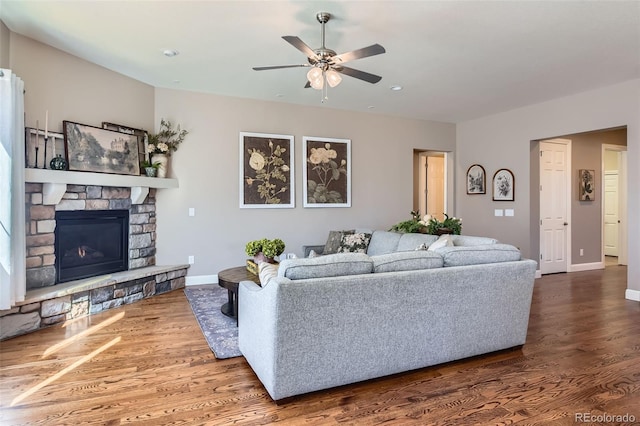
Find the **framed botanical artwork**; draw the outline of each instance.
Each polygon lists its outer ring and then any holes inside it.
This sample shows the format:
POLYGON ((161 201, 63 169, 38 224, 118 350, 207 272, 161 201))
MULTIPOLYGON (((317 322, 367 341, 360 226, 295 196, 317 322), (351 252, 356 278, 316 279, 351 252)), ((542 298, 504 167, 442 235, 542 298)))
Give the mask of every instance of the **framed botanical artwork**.
POLYGON ((240 208, 295 208, 294 169, 294 137, 290 135, 284 135, 246 132, 241 132, 239 138, 240 180, 240 208))
POLYGON ((514 201, 515 185, 515 179, 513 173, 508 169, 501 169, 496 171, 493 177, 493 201, 514 201))
POLYGON ((148 142, 147 132, 145 130, 133 128, 126 126, 118 124, 106 122, 102 122, 102 128, 129 134, 136 135, 138 140, 138 155, 140 160, 148 160, 148 154, 146 149, 148 142))
POLYGON ((312 137, 304 136, 303 141, 303 207, 351 207, 351 141, 347 139, 312 137))
POLYGON ((474 163, 467 171, 467 194, 486 194, 486 176, 485 169, 480 165, 474 163))
POLYGON ((579 201, 595 201, 595 170, 583 169, 579 169, 579 201))
POLYGON ((138 136, 67 121, 63 121, 65 149, 69 170, 131 175, 140 175, 140 167, 138 153, 138 136))

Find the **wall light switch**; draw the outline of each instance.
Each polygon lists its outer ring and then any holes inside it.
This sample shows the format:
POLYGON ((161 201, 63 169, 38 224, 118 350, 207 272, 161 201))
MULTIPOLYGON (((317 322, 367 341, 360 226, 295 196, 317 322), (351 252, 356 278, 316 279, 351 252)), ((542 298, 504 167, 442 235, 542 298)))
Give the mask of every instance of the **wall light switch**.
POLYGON ((195 208, 189 208, 188 212, 189 216, 193 217, 194 215, 195 217, 195 208))
POLYGON ((508 216, 513 217, 514 215, 514 209, 505 209, 505 216, 508 216))
POLYGON ((503 209, 495 209, 494 211, 494 215, 497 217, 502 217, 503 215, 503 209))
POLYGON ((195 260, 193 255, 190 255, 188 258, 188 263, 191 265, 195 263, 195 260))

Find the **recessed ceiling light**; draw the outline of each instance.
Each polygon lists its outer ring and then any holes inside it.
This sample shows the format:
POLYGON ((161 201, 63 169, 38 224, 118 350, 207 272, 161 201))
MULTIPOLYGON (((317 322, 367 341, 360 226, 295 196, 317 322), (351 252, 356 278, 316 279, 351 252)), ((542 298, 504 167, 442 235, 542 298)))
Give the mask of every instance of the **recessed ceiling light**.
POLYGON ((392 85, 394 86, 390 86, 390 90, 395 91, 399 91, 403 89, 403 87, 399 85, 392 85))
POLYGON ((366 108, 370 109, 375 109, 375 106, 371 105, 366 108))
POLYGON ((281 98, 285 96, 284 95, 279 93, 275 95, 277 98, 281 98))
POLYGON ((176 50, 168 49, 163 51, 163 54, 168 57, 173 57, 178 55, 180 53, 176 50))
POLYGON ((175 79, 177 80, 173 80, 173 83, 178 84, 182 81, 175 79))

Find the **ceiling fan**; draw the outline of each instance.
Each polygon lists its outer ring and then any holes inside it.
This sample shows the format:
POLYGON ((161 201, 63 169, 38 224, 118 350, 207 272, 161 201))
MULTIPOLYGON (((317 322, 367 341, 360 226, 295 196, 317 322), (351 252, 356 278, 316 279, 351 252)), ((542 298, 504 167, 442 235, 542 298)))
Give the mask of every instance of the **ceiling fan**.
POLYGON ((331 87, 337 86, 342 81, 341 74, 356 78, 374 84, 380 81, 382 77, 352 68, 343 66, 344 63, 358 59, 385 53, 385 48, 377 44, 337 55, 334 50, 325 47, 325 24, 332 18, 328 12, 318 12, 316 18, 321 25, 321 32, 322 46, 317 49, 312 49, 297 36, 283 36, 282 38, 307 56, 308 64, 256 67, 252 68, 257 71, 299 67, 311 67, 307 74, 307 81, 305 88, 311 87, 315 89, 325 91, 325 99, 327 85, 331 87))

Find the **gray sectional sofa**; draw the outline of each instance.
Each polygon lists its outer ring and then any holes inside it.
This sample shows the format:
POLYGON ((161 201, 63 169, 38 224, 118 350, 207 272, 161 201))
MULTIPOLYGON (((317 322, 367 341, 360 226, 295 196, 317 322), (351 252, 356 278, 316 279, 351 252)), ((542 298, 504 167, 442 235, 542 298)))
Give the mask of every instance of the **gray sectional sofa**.
POLYGON ((434 250, 416 250, 419 246, 432 244, 438 237, 420 234, 400 234, 384 231, 374 231, 366 253, 341 253, 311 258, 282 260, 277 274, 261 287, 252 282, 241 282, 239 289, 239 348, 272 398, 277 400, 296 395, 416 369, 525 344, 536 265, 533 260, 521 260, 518 248, 485 237, 451 236, 455 245, 434 250))

